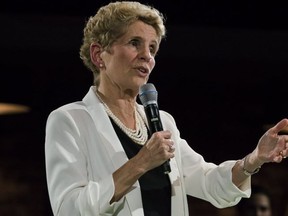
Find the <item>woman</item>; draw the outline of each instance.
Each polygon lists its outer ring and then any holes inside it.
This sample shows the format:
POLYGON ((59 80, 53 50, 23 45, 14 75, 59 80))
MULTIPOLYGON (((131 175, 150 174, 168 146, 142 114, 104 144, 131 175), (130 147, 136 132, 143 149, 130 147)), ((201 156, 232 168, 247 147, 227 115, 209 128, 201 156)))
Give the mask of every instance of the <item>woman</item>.
POLYGON ((128 216, 133 215, 171 215, 176 216, 189 215, 186 195, 194 196, 208 201, 218 208, 222 208, 236 205, 242 197, 250 197, 250 176, 259 170, 260 166, 267 162, 280 162, 287 152, 284 136, 278 136, 278 132, 288 124, 288 120, 284 119, 262 137, 254 151, 242 160, 227 161, 219 165, 205 162, 202 156, 195 152, 180 135, 172 116, 166 112, 160 111, 164 130, 150 134, 148 129, 143 106, 136 103, 140 87, 148 81, 149 76, 155 65, 155 56, 158 51, 161 41, 165 36, 164 20, 162 14, 154 8, 135 2, 112 2, 100 8, 94 17, 89 19, 84 30, 83 43, 80 50, 80 56, 86 66, 94 73, 94 84, 82 101, 65 105, 52 112, 47 119, 45 149, 48 189, 54 215, 65 216, 83 215, 87 216, 108 215, 128 216), (166 175, 162 173, 161 164, 170 159, 171 172, 166 175))
POLYGON ((272 198, 269 192, 263 187, 259 185, 252 185, 251 188, 251 194, 250 199, 245 199, 241 200, 239 204, 237 205, 238 213, 237 215, 242 216, 271 216, 273 215, 272 210, 272 198))

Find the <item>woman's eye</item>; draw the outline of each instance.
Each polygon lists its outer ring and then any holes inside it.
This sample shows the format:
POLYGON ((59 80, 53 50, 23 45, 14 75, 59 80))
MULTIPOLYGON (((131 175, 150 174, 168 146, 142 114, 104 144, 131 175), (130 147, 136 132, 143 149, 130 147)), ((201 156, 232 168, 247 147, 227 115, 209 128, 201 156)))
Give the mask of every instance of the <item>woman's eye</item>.
POLYGON ((156 47, 152 46, 150 48, 150 53, 154 55, 155 55, 157 51, 156 52, 156 47))
MULTIPOLYGON (((137 48, 135 49, 143 49, 145 48, 145 44, 140 41, 141 40, 136 39, 132 39, 129 43, 130 44, 135 47, 137 48)), ((153 44, 149 46, 149 48, 151 55, 155 56, 157 52, 158 48, 157 50, 157 45, 156 45, 153 44)))
POLYGON ((130 43, 131 44, 134 46, 138 46, 139 45, 139 41, 137 40, 131 40, 130 43))

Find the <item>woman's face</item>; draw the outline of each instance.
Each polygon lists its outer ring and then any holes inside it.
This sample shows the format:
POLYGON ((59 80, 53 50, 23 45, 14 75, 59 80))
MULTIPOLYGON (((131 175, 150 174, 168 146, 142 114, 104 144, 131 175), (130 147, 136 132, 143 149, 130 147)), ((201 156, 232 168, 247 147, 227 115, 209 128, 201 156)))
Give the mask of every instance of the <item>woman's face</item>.
POLYGON ((122 91, 138 91, 139 87, 147 82, 150 74, 155 65, 155 56, 159 48, 159 39, 154 28, 140 21, 137 21, 129 26, 126 33, 112 44, 111 48, 107 51, 103 51, 100 56, 104 63, 104 66, 100 73, 101 79, 100 83, 106 85, 111 85, 112 88, 116 87, 122 91))
POLYGON ((244 215, 251 216, 271 216, 272 214, 269 197, 266 195, 262 194, 258 193, 260 194, 254 194, 250 199, 249 205, 247 205, 246 209, 247 213, 244 215))

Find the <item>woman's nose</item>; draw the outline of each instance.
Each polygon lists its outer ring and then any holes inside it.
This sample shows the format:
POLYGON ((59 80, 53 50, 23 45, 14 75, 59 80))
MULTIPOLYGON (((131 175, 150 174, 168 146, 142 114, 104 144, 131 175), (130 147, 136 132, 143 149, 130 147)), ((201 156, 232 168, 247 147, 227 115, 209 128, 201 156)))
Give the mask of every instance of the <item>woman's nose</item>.
POLYGON ((144 61, 150 62, 152 60, 153 56, 152 56, 149 48, 145 48, 141 53, 141 59, 146 60, 144 61))

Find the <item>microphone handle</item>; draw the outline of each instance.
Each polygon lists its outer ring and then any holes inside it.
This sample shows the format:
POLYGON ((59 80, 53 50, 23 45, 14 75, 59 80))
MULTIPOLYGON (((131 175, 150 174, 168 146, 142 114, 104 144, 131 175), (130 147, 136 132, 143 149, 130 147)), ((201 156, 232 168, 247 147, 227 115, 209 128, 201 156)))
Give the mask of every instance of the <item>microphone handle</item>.
POLYGON ((162 166, 164 174, 169 174, 171 172, 170 161, 169 163, 170 159, 169 159, 163 163, 162 166))
MULTIPOLYGON (((149 128, 152 135, 154 132, 163 131, 163 127, 161 121, 159 111, 157 104, 153 103, 151 104, 150 104, 145 107, 145 111, 149 126, 149 128)), ((170 159, 169 159, 163 163, 162 166, 162 167, 164 174, 167 174, 171 172, 170 162, 169 164, 170 159)))

